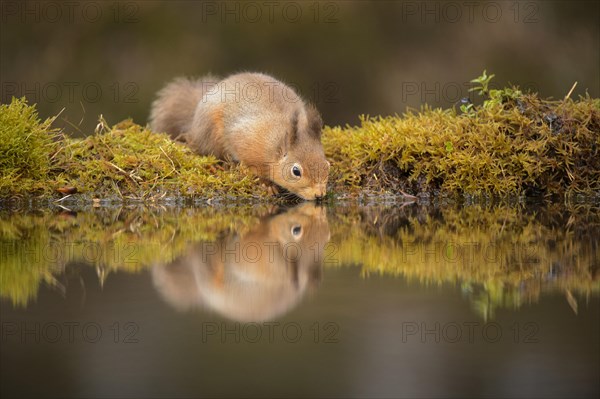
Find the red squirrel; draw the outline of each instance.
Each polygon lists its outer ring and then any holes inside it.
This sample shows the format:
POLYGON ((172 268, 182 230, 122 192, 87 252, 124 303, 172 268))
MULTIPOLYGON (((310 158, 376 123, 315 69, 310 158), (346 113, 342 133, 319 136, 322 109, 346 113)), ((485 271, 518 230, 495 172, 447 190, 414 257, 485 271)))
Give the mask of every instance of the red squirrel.
POLYGON ((316 108, 311 104, 307 104, 291 87, 268 75, 260 73, 238 73, 221 80, 209 75, 196 80, 177 78, 162 89, 153 103, 150 118, 151 129, 158 132, 165 132, 175 139, 183 141, 200 155, 213 155, 221 159, 230 159, 246 165, 259 176, 266 179, 306 200, 322 199, 325 195, 330 165, 326 159, 321 141, 322 119, 316 108))

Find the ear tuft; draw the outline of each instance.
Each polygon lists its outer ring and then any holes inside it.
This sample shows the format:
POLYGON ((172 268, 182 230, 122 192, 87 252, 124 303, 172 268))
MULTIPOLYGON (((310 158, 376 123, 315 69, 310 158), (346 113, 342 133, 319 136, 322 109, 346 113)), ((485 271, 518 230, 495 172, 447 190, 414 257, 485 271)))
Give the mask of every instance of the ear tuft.
POLYGON ((296 145, 296 144, 298 140, 298 113, 296 110, 292 116, 290 122, 290 126, 289 130, 286 135, 287 139, 287 144, 290 148, 296 145))
POLYGON ((309 134, 317 139, 321 139, 321 131, 323 127, 323 122, 320 114, 316 108, 313 104, 308 104, 306 108, 307 117, 309 134))

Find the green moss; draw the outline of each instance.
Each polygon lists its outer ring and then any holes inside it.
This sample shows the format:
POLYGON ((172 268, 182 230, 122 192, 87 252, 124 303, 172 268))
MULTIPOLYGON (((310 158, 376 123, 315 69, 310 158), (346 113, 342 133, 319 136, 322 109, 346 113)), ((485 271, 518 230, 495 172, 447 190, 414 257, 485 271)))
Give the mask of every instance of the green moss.
POLYGON ((20 196, 59 197, 58 189, 74 189, 85 198, 110 198, 122 200, 155 200, 164 198, 197 197, 206 198, 232 196, 238 198, 264 197, 267 192, 243 166, 222 163, 213 157, 198 156, 183 144, 175 142, 166 135, 154 133, 130 121, 121 122, 110 129, 102 118, 96 132, 84 139, 73 139, 59 135, 57 131, 49 128, 52 118, 40 123, 34 106, 27 104, 24 99, 13 99, 10 105, 1 105, 0 113, 0 198, 20 196))
POLYGON ((156 199, 164 197, 194 196, 207 198, 217 196, 230 195, 241 197, 259 196, 263 194, 256 178, 250 175, 241 165, 224 165, 212 156, 197 156, 185 145, 175 142, 165 135, 154 133, 127 120, 109 129, 103 121, 99 132, 82 140, 71 140, 66 142, 54 166, 54 182, 56 186, 64 185, 76 187, 80 191, 101 197, 114 196, 124 199, 156 199))
POLYGON ((558 102, 544 101, 533 95, 522 95, 516 100, 507 100, 505 94, 494 93, 494 97, 478 109, 472 108, 462 115, 453 110, 432 109, 425 107, 418 113, 410 112, 400 117, 361 117, 361 126, 326 128, 322 137, 326 154, 333 162, 337 179, 334 183, 338 190, 385 190, 396 192, 402 190, 417 193, 429 191, 457 194, 510 196, 515 195, 544 195, 581 193, 587 195, 597 195, 600 191, 600 100, 585 97, 577 101, 568 100, 558 102))
POLYGON ((30 192, 42 189, 46 183, 47 178, 51 165, 51 158, 55 154, 57 147, 55 139, 59 138, 57 130, 49 128, 54 118, 41 122, 34 107, 28 105, 24 99, 13 99, 10 105, 0 104, 0 198, 12 195, 18 192, 30 192))

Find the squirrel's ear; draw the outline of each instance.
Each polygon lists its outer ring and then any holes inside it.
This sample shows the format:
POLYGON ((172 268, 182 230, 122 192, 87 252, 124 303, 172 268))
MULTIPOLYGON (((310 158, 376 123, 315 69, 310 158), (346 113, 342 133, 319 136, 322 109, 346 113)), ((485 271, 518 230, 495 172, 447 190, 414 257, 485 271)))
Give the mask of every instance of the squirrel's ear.
POLYGON ((313 104, 308 104, 307 109, 306 107, 307 113, 307 117, 309 133, 312 136, 320 140, 321 135, 321 131, 323 126, 323 122, 320 114, 316 108, 313 104))
POLYGON ((298 112, 295 112, 292 116, 288 130, 286 132, 285 146, 287 150, 287 148, 291 148, 295 146, 298 140, 298 112))

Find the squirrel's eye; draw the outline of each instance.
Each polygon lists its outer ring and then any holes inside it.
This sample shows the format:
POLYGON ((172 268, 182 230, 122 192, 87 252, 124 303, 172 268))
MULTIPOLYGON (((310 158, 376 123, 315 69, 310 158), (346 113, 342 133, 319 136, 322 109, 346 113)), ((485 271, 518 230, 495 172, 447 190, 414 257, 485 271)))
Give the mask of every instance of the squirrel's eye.
POLYGON ((291 231, 293 236, 297 236, 296 237, 300 235, 302 231, 302 227, 298 225, 294 225, 296 226, 293 226, 291 231))
POLYGON ((292 168, 292 174, 297 177, 301 177, 302 174, 301 171, 300 167, 298 165, 294 165, 292 168))

